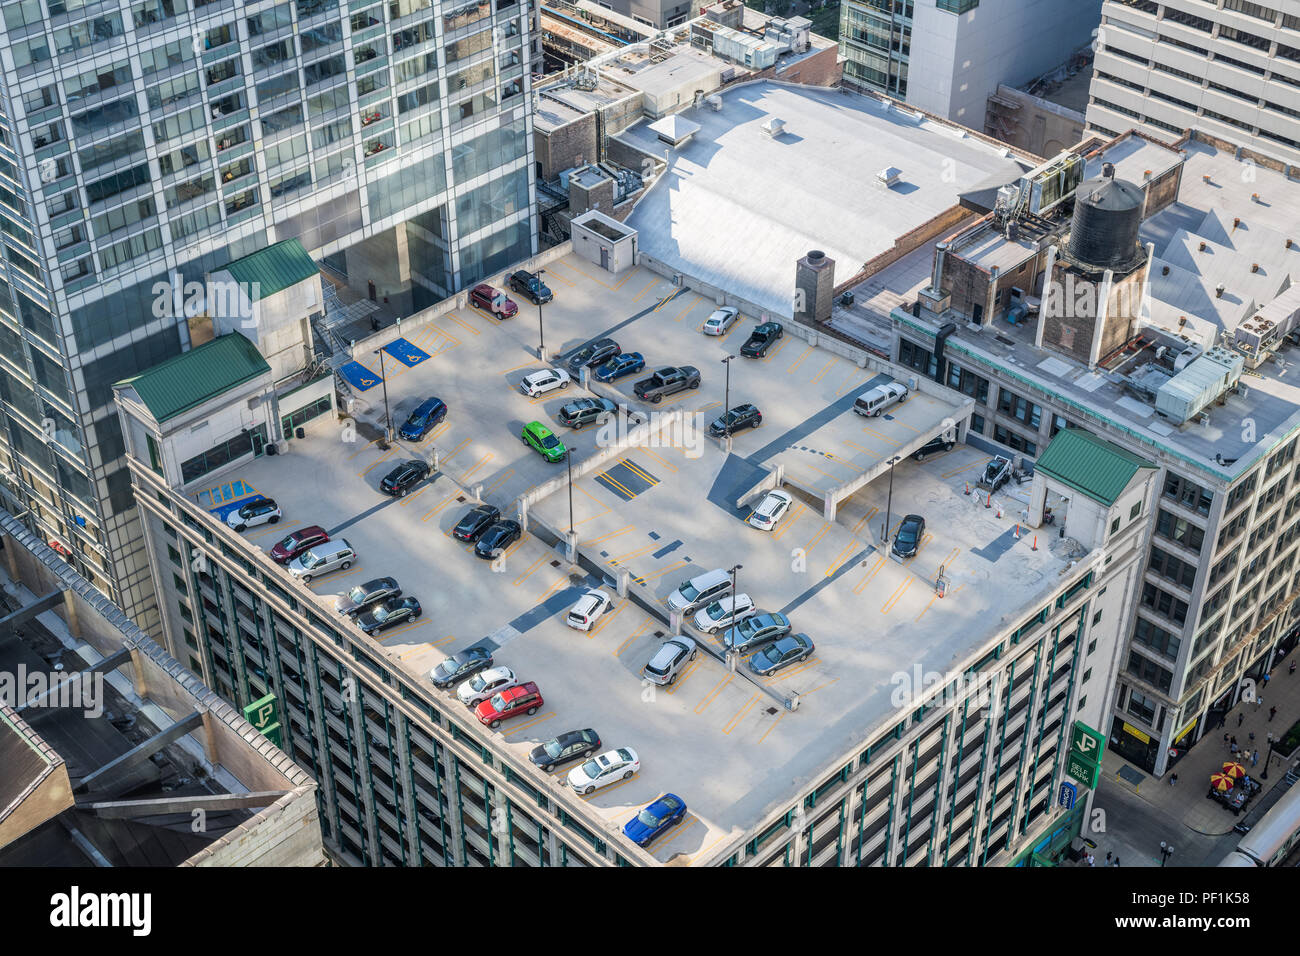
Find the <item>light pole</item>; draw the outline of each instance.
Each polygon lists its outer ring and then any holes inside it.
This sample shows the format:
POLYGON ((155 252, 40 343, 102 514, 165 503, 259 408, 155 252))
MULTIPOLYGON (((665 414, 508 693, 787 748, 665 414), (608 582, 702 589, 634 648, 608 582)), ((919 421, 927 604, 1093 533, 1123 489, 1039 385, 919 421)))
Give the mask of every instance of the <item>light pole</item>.
POLYGON ((731 568, 729 572, 731 576, 733 589, 732 588, 733 610, 737 593, 736 588, 736 577, 737 571, 743 569, 743 564, 737 564, 731 568))
POLYGON ((380 357, 381 371, 381 379, 383 387, 383 391, 385 407, 385 416, 386 424, 385 441, 391 443, 392 439, 392 423, 386 384, 386 375, 384 359, 384 348, 376 349, 376 354, 380 357))
POLYGON ((730 438, 729 397, 729 387, 730 363, 737 357, 730 354, 721 360, 726 369, 724 391, 724 410, 723 415, 724 433, 724 437, 730 438))
POLYGON ((1173 846, 1169 844, 1165 841, 1161 841, 1160 845, 1161 859, 1161 868, 1165 866, 1167 859, 1173 855, 1174 850, 1173 846))
POLYGON ((1273 733, 1269 732, 1267 736, 1268 749, 1265 761, 1265 767, 1261 774, 1261 779, 1268 779, 1268 769, 1274 747, 1275 739, 1273 733))
POLYGON ((888 545, 888 531, 892 516, 892 488, 894 471, 894 467, 897 462, 901 460, 898 455, 890 459, 888 463, 890 467, 889 478, 889 487, 887 501, 887 510, 886 519, 882 527, 882 542, 888 545))
POLYGON ((574 532, 572 485, 571 450, 566 448, 565 458, 568 475, 568 493, 569 515, 569 535, 572 536, 574 532))
POLYGON ((539 325, 539 359, 544 360, 544 337, 543 316, 541 296, 541 287, 544 283, 543 277, 545 274, 544 270, 538 270, 536 274, 538 283, 538 304, 537 302, 539 325))

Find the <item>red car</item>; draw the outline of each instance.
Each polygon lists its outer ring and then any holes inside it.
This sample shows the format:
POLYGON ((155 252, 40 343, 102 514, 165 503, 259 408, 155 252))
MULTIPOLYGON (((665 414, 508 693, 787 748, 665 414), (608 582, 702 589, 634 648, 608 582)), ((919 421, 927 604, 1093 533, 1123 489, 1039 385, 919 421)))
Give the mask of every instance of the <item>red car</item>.
POLYGON ((278 563, 285 565, 312 547, 330 541, 328 533, 321 526, 309 526, 298 530, 274 545, 270 552, 271 558, 278 563))
POLYGON ((545 703, 536 684, 531 681, 499 692, 489 699, 477 705, 475 712, 480 722, 492 728, 500 727, 501 720, 523 714, 532 715, 545 703))
POLYGON ((487 284, 480 284, 473 289, 469 296, 471 304, 486 312, 502 320, 514 317, 518 311, 516 303, 502 292, 487 284))

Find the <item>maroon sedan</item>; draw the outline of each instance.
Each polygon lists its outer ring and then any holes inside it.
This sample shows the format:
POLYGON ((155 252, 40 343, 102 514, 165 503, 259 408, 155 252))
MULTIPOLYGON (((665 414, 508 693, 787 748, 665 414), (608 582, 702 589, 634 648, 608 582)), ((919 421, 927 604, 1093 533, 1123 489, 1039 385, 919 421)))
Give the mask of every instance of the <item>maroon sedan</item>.
POLYGON ((327 532, 321 526, 309 526, 298 530, 275 544, 270 551, 271 558, 278 563, 286 564, 313 546, 328 542, 330 538, 327 532))
POLYGON ((518 311, 516 303, 502 292, 487 284, 479 284, 471 291, 469 297, 471 304, 484 311, 502 320, 514 317, 518 311))

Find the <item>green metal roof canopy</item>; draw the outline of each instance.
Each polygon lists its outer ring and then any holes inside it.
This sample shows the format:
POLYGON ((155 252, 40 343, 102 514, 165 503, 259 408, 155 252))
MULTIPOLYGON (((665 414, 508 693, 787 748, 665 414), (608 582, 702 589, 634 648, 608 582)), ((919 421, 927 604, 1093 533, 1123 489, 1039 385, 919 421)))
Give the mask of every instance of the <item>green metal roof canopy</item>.
POLYGON ((228 333, 116 384, 132 386, 158 422, 162 423, 244 382, 270 371, 270 367, 253 343, 240 333, 228 333))
POLYGON ((1142 468, 1154 469, 1154 464, 1110 442, 1075 428, 1067 428, 1057 433, 1035 464, 1035 471, 1041 471, 1083 494, 1108 506, 1112 505, 1127 486, 1137 471, 1142 468))
POLYGON ((236 281, 251 287, 253 283, 257 284, 257 295, 250 297, 256 300, 264 299, 318 273, 319 269, 296 237, 276 243, 234 261, 215 271, 228 271, 236 281))

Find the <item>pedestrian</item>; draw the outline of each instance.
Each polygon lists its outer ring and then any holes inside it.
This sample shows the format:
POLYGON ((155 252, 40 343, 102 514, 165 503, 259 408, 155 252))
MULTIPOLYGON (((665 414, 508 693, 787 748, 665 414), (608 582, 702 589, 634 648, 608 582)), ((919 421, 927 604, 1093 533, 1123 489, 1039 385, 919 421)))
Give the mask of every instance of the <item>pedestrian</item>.
POLYGON ((1262 678, 1262 685, 1266 686, 1271 678, 1271 673, 1265 673, 1262 678))
POLYGON ((1227 710, 1220 712, 1217 726, 1222 729, 1226 722, 1227 710))
POLYGON ((1234 739, 1230 747, 1231 754, 1235 757, 1238 753, 1239 749, 1238 745, 1234 739))
POLYGON ((1120 861, 1118 856, 1117 855, 1114 859, 1112 866, 1116 867, 1120 867, 1120 861))
POLYGON ((1241 726, 1244 720, 1244 711, 1239 713, 1238 726, 1239 727, 1241 726))
POLYGON ((1226 748, 1230 746, 1230 738, 1228 733, 1224 733, 1224 743, 1226 748))
POLYGON ((1257 749, 1252 752, 1251 757, 1251 761, 1252 767, 1257 766, 1258 755, 1258 751, 1257 749))
POLYGON ((1275 706, 1270 707, 1269 717, 1268 719, 1270 723, 1273 720, 1277 710, 1275 706))
POLYGON ((1288 669, 1288 674, 1294 674, 1296 670, 1297 666, 1297 662, 1293 659, 1290 663, 1288 669))
POLYGON ((1248 736, 1249 740, 1253 743, 1255 739, 1255 734, 1254 732, 1250 732, 1248 736))
POLYGON ((1175 773, 1171 774, 1170 781, 1171 786, 1175 785, 1178 779, 1178 775, 1175 771, 1175 773))
POLYGON ((1095 858, 1093 854, 1089 853, 1086 858, 1088 867, 1095 867, 1095 858))
POLYGON ((1261 696, 1257 696, 1255 699, 1255 709, 1258 710, 1261 706, 1263 701, 1261 696))
POLYGON ((1110 865, 1113 855, 1112 851, 1107 851, 1106 857, 1106 861, 1107 865, 1110 865))

